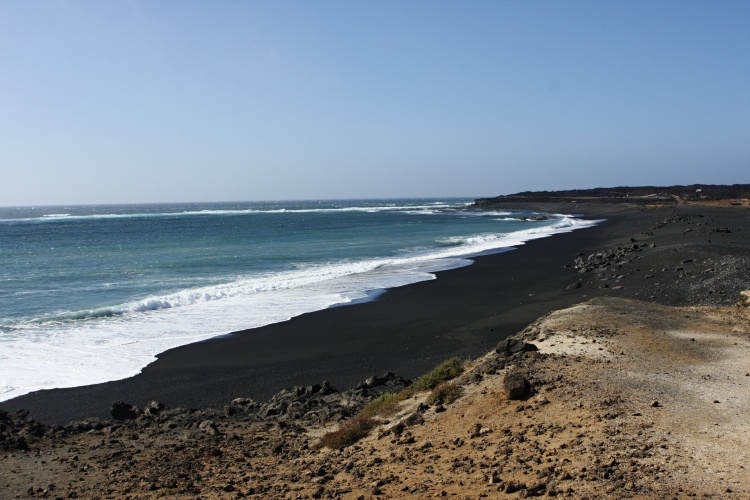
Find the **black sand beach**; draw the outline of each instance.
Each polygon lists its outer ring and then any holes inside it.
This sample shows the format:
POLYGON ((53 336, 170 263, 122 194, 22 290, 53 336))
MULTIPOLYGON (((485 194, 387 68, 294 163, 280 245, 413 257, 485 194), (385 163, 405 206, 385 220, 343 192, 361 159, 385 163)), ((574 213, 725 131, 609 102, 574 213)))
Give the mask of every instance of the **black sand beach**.
POLYGON ((607 219, 596 227, 532 241, 515 250, 476 258, 472 266, 438 273, 437 279, 390 290, 373 301, 306 314, 288 321, 170 350, 133 378, 91 386, 35 392, 0 404, 3 410, 29 409, 32 417, 46 424, 62 424, 89 417, 108 417, 111 401, 120 400, 142 406, 155 399, 171 407, 220 407, 240 396, 263 400, 285 387, 329 381, 335 388, 346 389, 372 375, 391 371, 407 377, 416 377, 440 361, 453 356, 469 357, 483 353, 508 335, 512 335, 543 314, 600 295, 648 298, 665 303, 731 303, 747 279, 733 270, 684 270, 722 253, 733 254, 739 266, 746 257, 750 227, 747 209, 681 205, 642 210, 630 205, 589 205, 545 205, 549 211, 585 213, 587 219, 607 219), (616 271, 579 273, 574 268, 576 255, 639 244, 638 259, 616 271), (659 276, 669 274, 669 279, 659 280, 659 276), (570 286, 581 279, 581 287, 570 286), (731 232, 715 230, 727 227, 731 232))

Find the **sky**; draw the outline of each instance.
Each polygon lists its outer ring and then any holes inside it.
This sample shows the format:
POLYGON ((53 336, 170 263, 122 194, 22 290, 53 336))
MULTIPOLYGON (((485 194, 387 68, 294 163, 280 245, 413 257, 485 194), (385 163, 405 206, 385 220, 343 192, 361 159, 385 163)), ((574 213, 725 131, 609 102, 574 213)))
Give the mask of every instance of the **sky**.
POLYGON ((533 190, 645 185, 750 183, 750 2, 742 0, 556 1, 469 0, 289 1, 147 1, 5 0, 0 3, 0 206, 161 202, 410 197, 481 197, 533 190))

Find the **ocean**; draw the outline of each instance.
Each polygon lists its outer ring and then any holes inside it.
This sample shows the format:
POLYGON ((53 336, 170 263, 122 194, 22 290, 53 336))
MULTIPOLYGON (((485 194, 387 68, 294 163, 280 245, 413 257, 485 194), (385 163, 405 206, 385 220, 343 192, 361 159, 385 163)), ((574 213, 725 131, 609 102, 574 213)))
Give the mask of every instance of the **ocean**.
POLYGON ((404 199, 382 200, 213 203, 0 208, 0 402, 40 389, 72 387, 120 379, 135 375, 162 351, 241 330, 287 320, 300 314, 373 298, 386 289, 435 278, 436 272, 471 264, 469 257, 519 246, 526 241, 595 224, 566 215, 552 213, 542 220, 528 220, 537 213, 520 211, 466 210, 470 199, 404 199))

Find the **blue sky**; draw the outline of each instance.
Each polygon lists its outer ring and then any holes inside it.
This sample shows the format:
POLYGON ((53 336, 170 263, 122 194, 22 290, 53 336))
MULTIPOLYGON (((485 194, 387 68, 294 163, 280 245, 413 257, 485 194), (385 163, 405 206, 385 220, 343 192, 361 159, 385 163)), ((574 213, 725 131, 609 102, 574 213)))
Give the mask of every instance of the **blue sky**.
POLYGON ((0 4, 0 205, 18 205, 335 198, 489 196, 527 190, 626 185, 750 182, 750 1, 295 1, 8 1, 0 4))

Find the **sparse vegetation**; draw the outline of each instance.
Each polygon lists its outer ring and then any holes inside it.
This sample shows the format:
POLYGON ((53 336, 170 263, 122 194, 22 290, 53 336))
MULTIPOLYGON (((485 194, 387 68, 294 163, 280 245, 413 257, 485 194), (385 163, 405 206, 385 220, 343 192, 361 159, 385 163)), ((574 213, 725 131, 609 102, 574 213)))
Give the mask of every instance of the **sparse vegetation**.
POLYGON ((411 395, 411 393, 407 388, 397 393, 386 393, 374 399, 362 410, 360 414, 366 417, 384 416, 388 416, 396 412, 399 404, 411 395))
POLYGON ((463 362, 458 356, 447 360, 441 363, 428 373, 419 378, 412 385, 397 393, 390 393, 384 394, 373 400, 364 408, 361 414, 368 417, 383 416, 389 416, 396 412, 399 404, 406 399, 418 392, 434 389, 443 383, 456 377, 463 372, 463 362))
POLYGON ((431 405, 438 404, 444 404, 446 405, 451 404, 457 400, 461 396, 462 392, 461 387, 455 384, 444 382, 433 389, 427 399, 427 403, 431 405))
POLYGON ((379 416, 388 416, 395 413, 400 403, 418 392, 436 389, 430 397, 440 398, 442 404, 449 404, 456 400, 461 394, 461 388, 453 384, 446 384, 445 382, 454 378, 463 372, 463 362, 458 356, 442 362, 427 374, 416 380, 412 385, 397 393, 386 393, 372 400, 359 414, 343 423, 336 431, 329 432, 322 437, 319 444, 332 449, 340 449, 355 443, 367 435, 371 429, 379 423, 374 417, 379 416))
POLYGON ((436 387, 441 383, 455 378, 463 372, 463 362, 458 356, 447 360, 441 363, 430 372, 416 380, 414 384, 406 390, 412 389, 415 392, 430 390, 436 387))
POLYGON ((337 430, 325 434, 321 439, 320 444, 331 449, 340 449, 355 443, 367 435, 371 429, 375 427, 380 421, 359 414, 344 422, 337 430))

